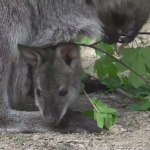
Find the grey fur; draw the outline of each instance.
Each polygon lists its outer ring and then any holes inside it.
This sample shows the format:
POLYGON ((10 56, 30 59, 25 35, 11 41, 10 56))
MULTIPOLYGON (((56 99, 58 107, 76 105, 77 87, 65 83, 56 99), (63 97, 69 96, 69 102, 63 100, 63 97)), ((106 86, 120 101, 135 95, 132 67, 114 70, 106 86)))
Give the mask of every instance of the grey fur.
MULTIPOLYGON (((27 92, 24 99, 18 99, 13 102, 13 97, 15 89, 14 88, 15 77, 12 77, 17 73, 12 71, 9 81, 8 92, 9 99, 10 109, 2 109, 1 116, 2 114, 0 125, 1 131, 4 131, 4 129, 8 132, 14 133, 19 132, 48 132, 49 130, 58 131, 63 133, 74 132, 85 132, 83 131, 92 132, 100 132, 100 130, 93 119, 86 117, 84 117, 68 109, 71 104, 77 99, 79 93, 81 76, 83 70, 81 64, 80 56, 80 52, 78 48, 75 44, 68 43, 58 44, 60 45, 39 47, 24 46, 19 44, 18 48, 20 52, 20 60, 24 61, 25 64, 30 66, 32 70, 27 70, 32 74, 25 76, 27 80, 26 86, 24 83, 24 89, 29 89, 33 85, 34 92, 30 94, 30 98, 28 101, 29 96, 27 92), (20 109, 26 110, 30 110, 30 106, 32 111, 33 112, 19 111, 20 109), (33 109, 37 110, 36 106, 38 106, 40 112, 33 109), (11 111, 11 108, 16 109, 11 111), (35 94, 35 100, 33 99, 35 94)), ((14 65, 12 64, 12 65, 14 69, 14 65)))
MULTIPOLYGON (((0 48, 0 98, 1 96, 0 105, 0 111, 4 112, 0 114, 0 118, 4 121, 7 115, 14 119, 17 117, 17 113, 9 113, 10 108, 17 109, 20 102, 24 102, 23 105, 24 107, 30 88, 30 81, 28 85, 28 68, 27 64, 19 55, 17 44, 21 44, 33 46, 41 46, 47 44, 57 44, 61 42, 68 42, 73 40, 83 35, 94 36, 94 37, 103 35, 108 38, 110 38, 111 43, 117 42, 120 37, 118 32, 123 25, 127 31, 128 36, 124 38, 123 42, 129 42, 134 39, 136 35, 148 18, 149 16, 149 0, 67 0, 13 0, 9 1, 4 0, 0 0, 0 48), (115 20, 124 16, 123 21, 114 24, 114 19, 111 15, 115 13, 115 20), (102 33, 104 29, 104 35, 102 33)), ((34 120, 33 111, 29 116, 34 120)), ((23 120, 23 113, 22 118, 23 120)))
MULTIPOLYGON (((42 123, 42 119, 36 119, 40 117, 40 113, 28 112, 11 111, 11 109, 19 110, 18 105, 24 104, 23 106, 27 103, 26 99, 30 89, 30 82, 28 82, 28 68, 27 64, 20 56, 18 51, 17 44, 20 44, 36 46, 41 46, 47 44, 56 44, 63 41, 67 42, 72 40, 83 35, 88 35, 88 36, 101 34, 100 22, 94 9, 86 4, 86 0, 68 0, 70 1, 62 0, 14 0, 8 1, 4 0, 0 0, 0 53, 0 111, 1 125, 5 122, 6 118, 10 118, 12 118, 12 123, 10 124, 8 119, 6 124, 8 127, 8 131, 15 131, 15 125, 22 125, 23 120, 29 121, 30 120, 29 124, 36 126, 41 131, 42 125, 40 129, 38 125, 42 123), (12 130, 9 130, 10 126, 12 127, 12 130), (29 118, 25 117, 28 116, 29 118)), ((16 131, 21 132, 22 130, 20 126, 20 129, 16 131)), ((31 126, 29 126, 28 130, 31 130, 31 126)))
POLYGON ((150 12, 149 5, 150 7, 150 1, 148 0, 104 0, 106 1, 100 0, 93 0, 94 3, 97 10, 98 15, 102 23, 103 34, 103 38, 106 43, 112 44, 118 42, 125 43, 123 42, 128 43, 134 40, 139 31, 146 22, 148 20, 150 12))
POLYGON ((80 87, 81 75, 83 70, 81 65, 80 54, 78 47, 74 44, 60 44, 54 47, 39 48, 31 47, 20 45, 18 47, 22 57, 27 63, 31 65, 32 69, 32 78, 34 87, 35 102, 44 118, 44 120, 50 124, 54 125, 58 125, 60 121, 66 113, 67 110, 71 103, 72 104, 77 98, 79 93, 80 87))
MULTIPOLYGON (((41 124, 42 120, 36 118, 40 118, 40 111, 38 114, 33 112, 19 112, 19 111, 12 113, 9 108, 17 109, 20 102, 24 102, 23 106, 25 105, 28 94, 30 90, 30 82, 28 82, 28 68, 27 64, 20 56, 18 51, 17 44, 21 44, 33 46, 41 46, 47 44, 57 44, 61 42, 68 42, 73 40, 83 35, 92 36, 96 37, 102 35, 102 28, 104 31, 104 36, 112 35, 111 39, 116 39, 112 42, 117 42, 119 38, 118 34, 118 30, 120 30, 121 26, 117 27, 114 23, 111 15, 115 12, 120 17, 120 13, 127 17, 125 19, 125 24, 128 24, 128 20, 129 22, 129 26, 127 26, 127 31, 131 31, 131 27, 133 32, 127 32, 129 35, 129 40, 125 39, 124 41, 131 41, 148 18, 149 14, 149 0, 10 0, 0 0, 0 48, 0 98, 1 96, 0 105, 0 112, 1 124, 7 118, 11 117, 13 122, 10 125, 8 118, 7 122, 8 127, 12 126, 16 124, 22 124, 23 120, 30 120, 29 124, 36 125, 41 124), (30 118, 24 117, 22 116, 27 116, 30 118), (134 18, 129 21, 130 18, 134 18)), ((27 129, 31 130, 31 126, 27 129)), ((19 129, 19 130, 20 132, 23 130, 19 129)))

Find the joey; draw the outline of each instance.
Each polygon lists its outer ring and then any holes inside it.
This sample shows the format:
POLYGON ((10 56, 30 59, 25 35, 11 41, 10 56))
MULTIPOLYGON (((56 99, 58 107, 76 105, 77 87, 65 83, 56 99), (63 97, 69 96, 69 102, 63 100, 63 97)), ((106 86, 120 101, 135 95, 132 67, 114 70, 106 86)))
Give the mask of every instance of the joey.
POLYGON ((45 121, 53 125, 58 125, 60 121, 66 112, 67 109, 70 105, 73 102, 77 99, 80 88, 80 84, 81 76, 83 70, 81 64, 80 55, 79 50, 76 45, 72 44, 61 44, 56 47, 51 47, 40 49, 41 48, 22 46, 24 45, 18 45, 18 48, 21 54, 22 58, 24 58, 26 62, 32 66, 33 78, 34 93, 35 97, 35 102, 44 118, 45 121))
POLYGON ((100 132, 100 130, 97 126, 95 121, 91 118, 87 117, 84 117, 77 113, 69 109, 69 107, 78 97, 80 88, 81 76, 83 70, 81 64, 80 56, 80 52, 76 44, 70 43, 63 43, 55 46, 51 46, 42 48, 36 47, 30 47, 22 45, 17 45, 20 52, 21 56, 26 62, 32 66, 32 74, 34 94, 35 98, 35 102, 41 113, 44 119, 44 122, 57 130, 61 129, 62 132, 81 132, 85 131, 90 132, 100 132))

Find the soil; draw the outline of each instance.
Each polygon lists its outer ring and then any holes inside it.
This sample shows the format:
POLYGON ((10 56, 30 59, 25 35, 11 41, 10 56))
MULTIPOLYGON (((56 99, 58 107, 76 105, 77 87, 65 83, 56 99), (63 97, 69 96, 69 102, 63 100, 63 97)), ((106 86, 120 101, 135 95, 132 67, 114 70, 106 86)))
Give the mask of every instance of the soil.
MULTIPOLYGON (((55 132, 51 132, 43 134, 40 133, 36 134, 6 134, 0 135, 0 149, 11 150, 108 150, 112 149, 117 150, 126 150, 130 149, 135 150, 150 150, 150 112, 142 112, 130 111, 130 107, 134 102, 124 96, 117 93, 112 94, 105 92, 97 92, 89 95, 90 97, 95 96, 100 100, 105 103, 109 106, 117 110, 118 118, 118 123, 110 128, 108 131, 97 134, 67 134, 63 135, 59 133, 55 132)), ((86 49, 81 51, 81 55, 82 53, 83 67, 85 68, 93 63, 96 59, 94 50, 90 49, 86 49)), ((81 95, 77 101, 76 106, 71 106, 75 110, 82 110, 92 109, 92 107, 85 96, 81 95)), ((93 75, 94 75, 92 66, 85 70, 93 75)), ((148 24, 142 29, 148 31, 148 24)))

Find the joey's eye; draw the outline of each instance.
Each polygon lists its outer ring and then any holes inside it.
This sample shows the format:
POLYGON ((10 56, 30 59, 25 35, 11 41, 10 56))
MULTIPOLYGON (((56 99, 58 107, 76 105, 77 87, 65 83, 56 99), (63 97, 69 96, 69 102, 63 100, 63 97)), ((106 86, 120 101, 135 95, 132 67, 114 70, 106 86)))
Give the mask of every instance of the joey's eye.
POLYGON ((59 96, 64 96, 68 94, 68 90, 66 88, 62 88, 59 92, 59 96))
POLYGON ((38 88, 36 92, 39 97, 41 96, 41 90, 39 89, 38 88))

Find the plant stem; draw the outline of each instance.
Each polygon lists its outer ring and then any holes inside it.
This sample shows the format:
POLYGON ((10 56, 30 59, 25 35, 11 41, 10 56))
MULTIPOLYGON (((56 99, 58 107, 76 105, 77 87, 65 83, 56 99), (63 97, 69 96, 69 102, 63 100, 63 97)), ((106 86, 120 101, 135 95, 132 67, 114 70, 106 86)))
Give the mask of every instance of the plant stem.
MULTIPOLYGON (((123 90, 119 88, 115 91, 117 92, 122 95, 123 95, 128 98, 132 100, 135 100, 133 96, 133 95, 128 94, 128 93, 123 90)), ((96 77, 92 76, 92 75, 87 73, 87 75, 88 75, 93 78, 95 79, 99 79, 96 77)))
POLYGON ((83 70, 85 70, 92 66, 95 62, 92 63, 83 70))
POLYGON ((102 40, 95 42, 91 44, 90 45, 90 46, 94 46, 102 42, 102 40))
POLYGON ((122 96, 123 95, 128 98, 135 101, 134 97, 126 92, 119 88, 117 90, 118 94, 119 92, 122 96))
POLYGON ((95 105, 92 101, 88 95, 85 91, 86 90, 82 89, 84 93, 90 102, 98 113, 100 113, 98 109, 97 109, 95 105))
POLYGON ((140 32, 137 34, 145 34, 150 35, 150 32, 140 32))

